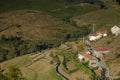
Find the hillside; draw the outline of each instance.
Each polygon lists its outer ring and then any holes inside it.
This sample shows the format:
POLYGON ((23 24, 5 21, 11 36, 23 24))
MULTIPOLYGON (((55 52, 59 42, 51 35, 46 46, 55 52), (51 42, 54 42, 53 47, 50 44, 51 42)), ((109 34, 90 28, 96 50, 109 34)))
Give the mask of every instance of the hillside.
MULTIPOLYGON (((93 49, 102 47, 106 47, 110 49, 110 52, 102 58, 99 58, 94 55, 94 59, 99 62, 103 60, 104 64, 109 68, 109 72, 110 76, 116 76, 120 77, 120 36, 113 36, 110 30, 114 25, 120 25, 120 6, 118 0, 12 0, 14 1, 8 0, 2 0, 0 3, 1 7, 0 8, 0 80, 1 80, 2 68, 4 74, 7 72, 9 67, 13 65, 17 66, 22 72, 23 76, 29 80, 63 80, 59 73, 60 72, 70 80, 94 80, 98 79, 103 80, 102 69, 104 73, 105 68, 101 68, 99 64, 96 64, 99 66, 92 68, 94 67, 89 66, 90 61, 85 61, 83 57, 83 62, 79 61, 78 55, 85 51, 89 51, 90 45, 93 49), (88 40, 88 35, 93 32, 94 27, 95 32, 100 31, 107 31, 108 36, 100 39, 96 41, 90 42, 91 45, 82 43, 82 37, 88 40), (58 65, 58 71, 56 70, 58 65), (97 73, 98 70, 98 75, 97 73)), ((83 55, 89 59, 93 57, 93 55, 87 56, 88 55, 83 55)))
POLYGON ((70 25, 65 24, 61 21, 56 18, 51 16, 46 13, 37 11, 27 10, 22 10, 20 11, 14 11, 0 14, 1 19, 0 20, 0 36, 2 35, 6 35, 8 37, 12 35, 13 36, 19 36, 23 38, 23 39, 32 40, 56 40, 59 34, 59 40, 64 39, 64 37, 65 33, 63 32, 70 31, 73 29, 70 25))
POLYGON ((5 69, 6 69, 13 64, 20 68, 22 72, 23 76, 24 76, 29 80, 52 80, 50 79, 55 80, 62 80, 62 78, 58 76, 55 70, 55 66, 50 64, 50 59, 46 57, 42 54, 37 55, 39 54, 36 54, 32 55, 27 55, 16 58, 9 61, 6 61, 6 62, 2 64, 0 62, 0 66, 5 69), (36 58, 36 60, 39 59, 37 60, 39 61, 35 61, 33 64, 32 61, 34 59, 36 58), (44 60, 44 64, 43 62, 44 60), (54 78, 53 76, 54 74, 54 78))
POLYGON ((94 11, 81 15, 76 16, 71 19, 74 23, 75 20, 76 24, 81 25, 88 25, 86 24, 94 25, 95 29, 96 30, 100 30, 109 29, 114 25, 119 25, 120 24, 119 20, 120 22, 120 13, 119 15, 120 11, 120 8, 118 4, 115 0, 114 1, 112 0, 100 0, 103 1, 103 2, 105 6, 104 7, 106 8, 102 9, 101 9, 94 11))
MULTIPOLYGON (((89 73, 89 67, 86 68, 84 65, 86 63, 84 63, 81 65, 80 61, 79 63, 76 56, 78 53, 79 52, 81 52, 81 47, 83 51, 84 47, 86 50, 86 47, 84 46, 78 47, 77 52, 73 50, 77 50, 73 46, 69 44, 71 42, 68 42, 69 46, 68 46, 69 48, 64 47, 64 45, 62 49, 62 45, 53 49, 43 51, 40 53, 41 52, 37 52, 37 54, 33 53, 23 56, 18 57, 4 62, 0 63, 1 68, 6 70, 4 71, 6 72, 8 68, 8 67, 12 65, 16 65, 21 70, 23 75, 29 80, 48 80, 61 80, 63 79, 59 76, 57 74, 55 70, 56 64, 56 58, 51 57, 53 53, 53 57, 55 55, 59 56, 59 58, 62 64, 61 69, 65 76, 66 76, 71 80, 81 79, 90 80, 90 74, 92 73, 89 73), (82 74, 83 75, 78 75, 78 74, 82 74), (62 62, 62 58, 64 59, 62 62), (64 60, 68 60, 64 62, 64 60), (76 59, 77 61, 77 62, 75 61, 76 59), (63 65, 66 64, 65 66, 63 65), (53 76, 54 73, 54 78, 53 76)), ((119 65, 120 59, 120 51, 119 47, 120 36, 115 37, 114 35, 110 35, 109 33, 109 36, 101 39, 97 41, 91 42, 91 44, 93 49, 102 47, 106 47, 110 49, 110 52, 106 55, 103 58, 104 61, 107 67, 109 68, 110 76, 119 76, 120 71, 119 69, 120 63, 119 65), (115 64, 115 68, 114 66, 115 64)), ((79 45, 79 41, 82 41, 80 40, 76 41, 73 41, 77 44, 78 43, 79 45)))
MULTIPOLYGON (((0 67, 5 70, 4 73, 6 73, 10 65, 11 67, 13 64, 17 66, 22 72, 23 76, 27 78, 29 80, 63 80, 63 78, 62 77, 58 75, 58 72, 57 74, 55 67, 56 69, 56 64, 54 63, 50 64, 52 63, 50 62, 54 60, 52 58, 45 55, 46 52, 50 52, 52 50, 48 50, 50 51, 39 52, 36 54, 37 53, 32 53, 27 55, 18 57, 4 62, 0 63, 0 67)), ((72 72, 71 74, 66 73, 63 69, 62 71, 69 79, 70 80, 82 79, 84 75, 84 80, 85 78, 86 80, 91 79, 88 77, 90 76, 86 74, 82 71, 78 70, 76 72, 72 72), (79 74, 83 74, 83 75, 79 75, 79 74)), ((74 68, 73 62, 72 64, 70 63, 69 63, 69 67, 72 68, 74 68)))
MULTIPOLYGON (((3 0, 5 1, 1 1, 0 4, 2 7, 0 8, 0 12, 7 12, 5 11, 9 12, 7 11, 19 10, 28 9, 44 11, 46 12, 47 11, 52 11, 60 8, 64 8, 66 6, 70 6, 74 5, 79 4, 81 0, 77 0, 79 1, 75 0, 71 1, 72 0, 24 0, 18 1, 20 0, 14 0, 12 3, 11 0, 3 0)), ((85 2, 90 3, 89 0, 87 1, 82 0, 85 2)))
POLYGON ((59 6, 57 1, 51 0, 54 2, 49 4, 48 2, 51 2, 48 0, 47 2, 43 0, 38 1, 40 0, 30 1, 29 0, 21 1, 17 0, 12 3, 8 0, 7 0, 0 2, 0 4, 4 6, 1 8, 0 9, 1 13, 0 14, 0 44, 1 42, 0 49, 0 53, 1 51, 0 57, 0 61, 4 61, 4 60, 13 58, 14 57, 30 53, 32 52, 44 50, 44 49, 53 47, 57 46, 61 44, 61 42, 64 42, 68 40, 73 40, 83 36, 83 34, 86 35, 90 32, 90 30, 89 26, 83 27, 75 27, 77 26, 73 24, 75 23, 70 22, 71 17, 79 15, 82 15, 90 12, 95 11, 99 9, 99 5, 94 5, 86 3, 80 3, 82 4, 72 2, 70 3, 65 1, 65 3, 63 4, 64 1, 60 1, 59 6), (1 57, 4 56, 5 56, 5 58, 1 57), (6 54, 1 54, 4 53, 6 54), (21 6, 20 4, 21 2, 21 6), (27 5, 27 9, 26 7, 27 5))
POLYGON ((120 22, 120 16, 119 12, 120 12, 119 8, 109 8, 111 9, 100 10, 89 13, 81 16, 74 17, 73 20, 74 21, 76 21, 78 25, 94 24, 95 24, 96 29, 104 29, 108 27, 108 30, 111 26, 115 25, 119 25, 120 24, 119 20, 120 22))

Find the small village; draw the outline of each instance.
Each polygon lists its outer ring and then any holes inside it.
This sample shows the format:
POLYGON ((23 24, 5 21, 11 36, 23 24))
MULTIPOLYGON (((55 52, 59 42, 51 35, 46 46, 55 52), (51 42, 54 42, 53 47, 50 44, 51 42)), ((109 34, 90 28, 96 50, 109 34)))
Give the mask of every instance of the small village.
MULTIPOLYGON (((100 71, 101 74, 100 75, 102 74, 103 76, 103 80, 112 80, 112 76, 110 76, 109 71, 109 70, 106 65, 103 59, 103 58, 105 55, 110 53, 111 51, 112 50, 106 47, 102 47, 102 46, 97 48, 93 48, 91 44, 91 43, 95 43, 93 42, 100 40, 102 38, 104 38, 108 36, 109 34, 108 35, 107 31, 98 31, 100 32, 96 32, 88 35, 88 37, 86 38, 83 37, 83 39, 77 43, 70 41, 72 42, 66 42, 66 43, 61 45, 61 48, 64 49, 68 49, 68 46, 71 46, 72 47, 70 51, 74 52, 77 51, 78 51, 77 60, 78 58, 79 62, 89 62, 89 67, 93 67, 93 68, 97 67, 97 70, 95 71, 100 71), (81 46, 83 47, 86 48, 80 51, 79 50, 78 48, 81 46)), ((120 34, 120 27, 119 27, 115 25, 115 27, 114 25, 111 29, 111 32, 113 36, 118 37, 120 34)), ((96 73, 97 75, 97 72, 96 73)))
MULTIPOLYGON (((108 48, 103 48, 101 45, 101 48, 97 48, 93 49, 91 47, 93 46, 89 44, 91 43, 87 41, 85 41, 87 42, 83 41, 86 45, 87 43, 88 49, 87 50, 82 52, 79 54, 78 53, 78 57, 80 61, 84 61, 85 59, 85 61, 89 60, 90 61, 90 65, 94 67, 98 66, 94 64, 97 64, 98 60, 96 59, 98 58, 102 59, 102 57, 105 57, 103 56, 110 52, 110 49, 108 48)), ((102 32, 97 32, 89 35, 88 39, 90 40, 88 41, 95 41, 108 36, 109 34, 108 35, 107 31, 100 31, 102 32)), ((111 29, 111 33, 116 36, 118 36, 120 33, 120 27, 119 27, 115 25, 115 27, 114 25, 111 29)))
MULTIPOLYGON (((29 59, 27 67, 25 65, 25 68, 31 71, 32 70, 28 67, 31 66, 36 66, 35 63, 38 63, 37 65, 40 63, 38 62, 44 63, 41 61, 46 61, 43 66, 46 66, 46 64, 49 65, 54 66, 55 70, 55 71, 59 77, 61 77, 65 80, 113 80, 117 78, 119 78, 119 76, 114 76, 110 74, 110 68, 106 64, 105 60, 105 56, 107 56, 112 52, 111 50, 113 49, 103 46, 96 47, 92 44, 98 45, 95 43, 102 39, 107 39, 105 38, 113 36, 112 37, 116 38, 120 36, 120 27, 115 25, 116 26, 111 27, 110 32, 109 34, 107 31, 108 30, 99 31, 92 33, 87 36, 74 41, 70 41, 63 43, 58 47, 47 49, 40 52, 35 52, 38 54, 32 54, 26 55, 29 59)), ((48 65, 47 69, 50 67, 48 65)), ((33 71, 35 70, 33 69, 32 69, 33 71)))
POLYGON ((0 11, 0 80, 120 80, 120 0, 1 0, 0 3, 1 4, 0 11))

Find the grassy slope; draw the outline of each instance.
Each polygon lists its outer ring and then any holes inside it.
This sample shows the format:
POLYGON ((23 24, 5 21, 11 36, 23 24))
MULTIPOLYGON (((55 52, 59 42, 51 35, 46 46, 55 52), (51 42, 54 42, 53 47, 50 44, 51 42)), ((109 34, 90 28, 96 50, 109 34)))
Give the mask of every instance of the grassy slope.
POLYGON ((50 10, 58 8, 66 4, 62 3, 61 5, 59 2, 58 4, 56 0, 12 0, 14 1, 8 0, 3 0, 5 1, 1 1, 0 3, 2 6, 0 9, 1 12, 14 10, 19 9, 32 9, 43 10, 47 11, 45 10, 50 10))
MULTIPOLYGON (((93 9, 89 11, 89 10, 84 12, 85 9, 89 9, 88 8, 82 9, 79 11, 79 8, 82 8, 78 6, 77 7, 75 6, 71 8, 72 7, 66 8, 63 7, 66 5, 67 5, 67 3, 58 5, 58 4, 55 3, 57 2, 51 2, 43 0, 39 1, 40 0, 36 0, 34 3, 32 0, 28 1, 27 0, 25 1, 20 1, 20 2, 17 0, 14 3, 10 4, 8 4, 12 2, 9 0, 6 1, 10 1, 6 4, 5 0, 3 5, 0 1, 0 3, 4 6, 0 8, 0 12, 4 12, 18 9, 30 9, 41 10, 49 12, 51 12, 49 13, 57 17, 63 18, 67 16, 76 16, 77 14, 77 17, 75 17, 75 21, 77 21, 79 25, 84 24, 90 24, 88 23, 93 24, 94 22, 97 26, 97 28, 102 29, 109 27, 109 29, 112 25, 117 24, 119 24, 120 22, 119 23, 120 19, 120 15, 119 12, 120 12, 119 8, 112 8, 104 10, 102 10, 95 11, 93 10, 96 10, 96 6, 95 8, 90 8, 93 9), (57 10, 55 9, 62 9, 60 10, 54 11, 52 10, 57 10), (73 10, 77 11, 75 12, 75 14, 73 10), (90 11, 94 11, 95 12, 92 12, 90 11), (23 4, 20 4, 21 2, 23 4), (83 14, 82 12, 83 10, 83 14), (88 14, 85 14, 86 13, 88 14), (83 15, 84 14, 86 15, 83 15), (79 15, 81 16, 78 16, 79 15)), ((116 39, 116 41, 113 41, 112 42, 110 45, 104 44, 108 42, 105 40, 111 40, 111 38, 109 38, 107 39, 96 42, 97 46, 100 44, 101 44, 100 47, 103 46, 112 48, 114 50, 119 49, 115 46, 117 45, 119 48, 119 44, 116 44, 117 43, 119 43, 119 39, 116 39), (115 42, 116 43, 115 44, 113 43, 115 42), (112 46, 114 45, 114 47, 112 46), (101 43, 102 42, 104 43, 101 43)), ((112 66, 117 65, 119 69, 119 59, 114 65, 114 61, 111 60, 112 62, 111 66, 110 66, 112 71, 110 71, 112 72, 110 73, 115 72, 117 73, 113 73, 112 75, 117 75, 119 71, 117 71, 114 69, 118 69, 113 67, 112 66)), ((53 72, 54 74, 53 68, 51 68, 51 69, 45 72, 44 74, 40 73, 39 74, 45 77, 42 78, 45 79, 47 78, 45 76, 47 72, 48 77, 49 75, 52 76, 51 73, 53 72)), ((55 27, 51 26, 53 27, 47 27, 47 29, 55 29, 56 31, 56 25, 55 27)), ((113 54, 111 54, 107 56, 109 62, 109 58, 111 58, 111 56, 116 56, 113 54)), ((32 75, 28 77, 30 78, 28 79, 31 79, 31 76, 35 77, 37 75, 32 75)), ((112 4, 106 4, 109 6, 112 4)), ((31 70, 31 74, 35 74, 32 72, 31 70)), ((15 63, 10 63, 13 64, 15 63)), ((22 62, 21 64, 23 64, 22 62)), ((50 77, 49 79, 51 79, 50 77)), ((27 71, 26 72, 27 74, 27 71)))
POLYGON ((119 25, 120 23, 120 16, 119 12, 120 14, 120 9, 118 5, 111 0, 102 0, 106 6, 108 8, 106 9, 101 9, 96 11, 90 12, 86 14, 78 16, 75 16, 73 19, 73 21, 76 21, 79 25, 94 24, 95 24, 96 31, 98 29, 103 29, 101 30, 105 29, 109 29, 111 26, 115 25, 119 25))
POLYGON ((70 30, 75 30, 68 24, 64 23, 59 20, 54 18, 55 17, 59 18, 61 19, 65 18, 69 16, 83 15, 83 14, 91 12, 99 9, 98 6, 96 6, 88 4, 82 4, 70 3, 62 1, 59 2, 58 0, 15 0, 11 2, 11 0, 3 0, 5 1, 1 1, 0 4, 3 6, 0 8, 0 12, 3 14, 0 17, 0 30, 6 29, 6 27, 9 27, 8 30, 2 32, 1 34, 6 34, 11 33, 9 34, 18 35, 15 33, 20 33, 24 38, 31 39, 35 39, 37 40, 42 39, 51 40, 60 38, 58 39, 64 38, 66 32, 70 32, 70 30), (16 10, 22 10, 24 9, 35 10, 46 12, 46 13, 37 14, 37 13, 34 15, 29 15, 29 11, 28 14, 18 16, 17 15, 25 12, 21 11, 20 13, 17 13, 16 10), (23 30, 21 34, 21 32, 20 29, 14 27, 10 27, 11 24, 19 24, 23 25, 21 30, 23 30), (5 21, 6 17, 5 15, 4 17, 2 16, 5 14, 7 15, 7 21, 6 19, 5 21), (43 28, 39 28, 35 26, 38 25, 43 28), (30 29, 28 31, 28 27, 26 27, 26 25, 29 26, 30 29), (36 20, 38 21, 35 21, 37 17, 38 18, 40 18, 36 20), (54 17, 49 16, 51 15, 54 16, 54 17), (6 13, 2 13, 5 12, 7 12, 6 13), (12 11, 14 12, 9 12, 12 11), (33 27, 35 28, 30 28, 33 27), (16 16, 14 16, 15 14, 16 16), (42 16, 39 16, 40 15, 42 16), (47 27, 44 27, 45 26, 47 27))
POLYGON ((64 32, 70 31, 74 29, 75 28, 71 26, 65 23, 64 23, 58 19, 45 13, 37 11, 22 10, 20 11, 13 11, 8 13, 4 13, 0 15, 2 17, 6 17, 3 19, 1 19, 0 30, 1 30, 0 35, 3 35, 4 34, 8 36, 12 35, 17 36, 21 36, 25 39, 29 40, 33 39, 31 40, 63 40, 65 36, 66 33, 64 32), (17 27, 16 24, 22 25, 20 26, 22 27, 17 27))
POLYGON ((22 39, 33 40, 47 40, 45 41, 51 40, 49 41, 54 40, 58 42, 59 42, 64 39, 68 31, 69 32, 70 32, 76 28, 72 26, 61 21, 61 19, 65 18, 69 16, 73 16, 82 15, 99 9, 98 6, 91 5, 85 4, 79 4, 63 2, 59 2, 56 0, 15 0, 11 2, 11 0, 3 0, 5 1, 0 1, 0 5, 3 7, 0 7, 0 32, 1 30, 0 35, 4 34, 8 36, 12 35, 17 36, 21 36, 24 38, 22 39), (15 27, 10 25, 19 24, 23 26, 20 28, 15 27), (22 9, 27 10, 25 9, 30 10, 32 11, 23 11, 24 10, 22 9), (20 10, 21 11, 16 11, 16 10, 20 10), (40 11, 42 12, 37 12, 40 11))
POLYGON ((106 10, 101 10, 90 13, 84 15, 79 17, 78 19, 83 22, 89 23, 102 24, 119 24, 120 16, 119 11, 120 13, 120 10, 118 9, 108 9, 106 10), (88 16, 89 16, 89 17, 88 18, 88 16))
POLYGON ((62 18, 63 19, 67 17, 72 17, 80 15, 83 15, 90 12, 98 10, 100 8, 96 5, 94 5, 82 3, 81 4, 77 4, 65 6, 63 8, 59 8, 55 10, 51 11, 49 11, 50 14, 59 18, 62 18))
POLYGON ((90 5, 84 6, 81 7, 79 4, 78 2, 78 4, 74 3, 69 3, 65 1, 55 0, 15 0, 11 2, 11 0, 3 0, 5 1, 1 1, 0 4, 1 5, 3 6, 0 8, 0 12, 6 12, 16 10, 30 9, 34 10, 38 10, 47 12, 52 13, 50 14, 58 17, 63 17, 61 18, 68 16, 73 16, 87 13, 98 9, 98 8, 99 7, 90 5))
MULTIPOLYGON (((0 65, 3 69, 7 69, 9 66, 14 65, 15 65, 20 68, 24 76, 29 80, 62 80, 62 78, 58 76, 55 70, 55 66, 50 64, 50 59, 45 57, 44 59, 44 57, 37 61, 32 63, 31 65, 31 61, 35 58, 36 53, 35 55, 27 55, 15 58, 16 59, 12 59, 8 61, 6 61, 2 63, 0 63, 0 65), (54 74, 54 78, 53 76, 54 74)), ((44 55, 38 55, 37 58, 38 56, 41 57, 44 55)))

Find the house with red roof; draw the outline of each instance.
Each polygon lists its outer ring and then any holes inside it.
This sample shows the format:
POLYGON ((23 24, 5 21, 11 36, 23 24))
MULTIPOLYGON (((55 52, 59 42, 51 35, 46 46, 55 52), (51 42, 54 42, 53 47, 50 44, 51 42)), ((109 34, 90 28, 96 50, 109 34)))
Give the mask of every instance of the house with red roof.
POLYGON ((101 37, 106 37, 107 35, 107 31, 101 31, 97 32, 97 34, 103 36, 101 37))
POLYGON ((101 38, 102 36, 103 35, 94 34, 90 34, 89 37, 90 42, 91 41, 95 41, 101 38))
POLYGON ((90 34, 89 37, 90 42, 91 41, 95 41, 103 37, 106 37, 107 35, 107 31, 100 31, 93 34, 90 34))
POLYGON ((93 67, 96 67, 98 62, 99 61, 95 58, 97 57, 95 57, 88 52, 86 51, 82 51, 84 52, 80 52, 78 55, 78 60, 79 58, 80 62, 85 61, 85 62, 89 61, 89 65, 93 67))
POLYGON ((98 57, 102 57, 109 52, 110 52, 110 49, 106 48, 98 48, 96 49, 95 49, 93 53, 94 55, 94 56, 98 57))

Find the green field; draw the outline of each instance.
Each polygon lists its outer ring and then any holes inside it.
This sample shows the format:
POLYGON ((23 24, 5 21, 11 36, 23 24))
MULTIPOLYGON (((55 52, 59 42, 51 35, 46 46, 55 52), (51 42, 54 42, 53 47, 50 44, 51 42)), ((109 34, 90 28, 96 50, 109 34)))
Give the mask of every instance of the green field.
MULTIPOLYGON (((24 76, 29 80, 61 80, 63 79, 59 76, 57 74, 55 70, 55 66, 50 64, 49 61, 50 63, 50 59, 45 57, 46 58, 41 58, 41 59, 35 62, 34 61, 31 65, 32 58, 33 59, 33 56, 37 55, 35 54, 31 55, 27 55, 15 58, 16 59, 12 59, 8 61, 3 62, 5 63, 0 63, 1 68, 5 69, 6 70, 7 70, 9 66, 15 65, 19 68, 21 69, 23 76, 24 76)), ((34 57, 35 58, 44 56, 42 54, 36 57, 34 57)))

